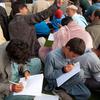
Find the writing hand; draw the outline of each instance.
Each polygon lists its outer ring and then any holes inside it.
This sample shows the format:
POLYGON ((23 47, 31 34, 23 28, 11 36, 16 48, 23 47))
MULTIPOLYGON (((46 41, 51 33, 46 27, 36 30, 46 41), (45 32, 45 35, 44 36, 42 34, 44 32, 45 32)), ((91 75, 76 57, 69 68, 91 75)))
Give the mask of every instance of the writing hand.
POLYGON ((73 68, 74 66, 72 64, 68 64, 68 65, 64 67, 64 72, 70 72, 73 68))
POLYGON ((23 90, 23 86, 22 83, 18 83, 20 84, 12 84, 12 92, 21 92, 23 90))

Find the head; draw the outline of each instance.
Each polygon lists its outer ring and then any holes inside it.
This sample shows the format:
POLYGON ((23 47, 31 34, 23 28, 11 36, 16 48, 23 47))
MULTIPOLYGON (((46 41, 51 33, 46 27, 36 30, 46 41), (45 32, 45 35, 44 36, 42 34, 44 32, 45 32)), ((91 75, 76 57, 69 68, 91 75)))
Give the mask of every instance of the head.
POLYGON ((11 40, 7 46, 6 49, 7 54, 10 60, 15 62, 19 64, 24 64, 29 60, 30 56, 30 50, 28 44, 20 40, 15 39, 17 40, 11 40))
POLYGON ((85 52, 85 47, 86 49, 85 43, 82 39, 78 38, 72 38, 72 40, 71 38, 63 48, 63 52, 66 57, 70 59, 72 59, 81 55, 85 52))
POLYGON ((78 8, 74 5, 69 5, 66 9, 66 11, 67 15, 71 17, 76 13, 77 13, 78 8))
POLYGON ((55 12, 55 17, 59 19, 62 17, 63 13, 64 12, 60 9, 57 9, 55 12))
POLYGON ((69 25, 67 24, 73 21, 72 17, 68 16, 66 16, 66 17, 62 19, 61 24, 62 26, 69 25))
POLYGON ((27 5, 23 4, 25 3, 19 2, 16 2, 12 3, 12 10, 15 16, 16 13, 19 13, 23 15, 27 15, 28 14, 28 10, 27 5))
POLYGON ((100 20, 100 9, 95 10, 92 14, 91 19, 91 21, 93 21, 98 20, 96 21, 100 20))

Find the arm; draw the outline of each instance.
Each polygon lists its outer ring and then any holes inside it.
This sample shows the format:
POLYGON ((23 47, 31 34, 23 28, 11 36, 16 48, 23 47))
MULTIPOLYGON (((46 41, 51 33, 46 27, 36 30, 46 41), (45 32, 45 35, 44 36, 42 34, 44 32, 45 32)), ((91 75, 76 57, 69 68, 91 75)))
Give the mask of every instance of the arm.
POLYGON ((3 30, 3 34, 7 41, 8 40, 9 40, 8 25, 8 17, 6 11, 3 7, 0 7, 0 23, 3 30))
POLYGON ((5 95, 7 93, 8 94, 10 90, 10 84, 9 83, 4 81, 0 81, 0 94, 4 93, 5 95))
POLYGON ((63 74, 62 69, 63 68, 57 68, 59 69, 55 68, 55 59, 54 59, 52 54, 50 53, 49 53, 46 58, 45 62, 45 66, 44 73, 46 79, 55 79, 59 77, 59 76, 63 74))
POLYGON ((26 64, 25 65, 21 64, 19 66, 19 73, 23 75, 25 78, 26 79, 31 75, 30 72, 29 66, 26 64))
POLYGON ((92 64, 93 68, 91 68, 91 71, 93 76, 96 81, 100 82, 100 63, 95 63, 97 64, 92 64))
POLYGON ((49 7, 49 8, 38 13, 26 16, 26 21, 27 19, 29 23, 33 23, 34 24, 38 22, 42 21, 53 15, 54 13, 59 7, 59 5, 58 7, 59 2, 57 2, 61 0, 55 0, 54 4, 49 7))

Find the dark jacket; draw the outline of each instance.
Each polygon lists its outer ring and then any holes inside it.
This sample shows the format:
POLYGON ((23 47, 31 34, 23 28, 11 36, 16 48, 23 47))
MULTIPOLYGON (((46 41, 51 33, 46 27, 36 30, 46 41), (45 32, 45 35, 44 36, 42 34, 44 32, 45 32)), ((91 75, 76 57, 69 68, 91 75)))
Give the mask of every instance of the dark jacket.
POLYGON ((8 27, 8 17, 6 11, 3 7, 0 6, 0 24, 2 28, 3 32, 3 34, 6 40, 9 40, 9 36, 8 27))
POLYGON ((35 54, 33 55, 38 56, 38 51, 40 47, 39 43, 38 42, 36 37, 36 33, 35 33, 33 25, 36 23, 40 22, 46 19, 50 16, 53 15, 53 14, 57 8, 56 4, 55 4, 51 6, 47 9, 39 13, 25 16, 21 15, 16 15, 12 21, 10 22, 9 27, 10 39, 20 39, 28 43, 30 47, 32 55, 35 54))

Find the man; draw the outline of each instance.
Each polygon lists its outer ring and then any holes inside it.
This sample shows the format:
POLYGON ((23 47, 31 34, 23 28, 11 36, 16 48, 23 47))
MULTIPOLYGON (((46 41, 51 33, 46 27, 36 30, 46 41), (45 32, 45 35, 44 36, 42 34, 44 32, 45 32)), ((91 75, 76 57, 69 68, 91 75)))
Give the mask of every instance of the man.
POLYGON ((68 16, 64 18, 63 18, 61 23, 63 27, 62 27, 55 33, 54 34, 54 41, 52 47, 54 49, 63 47, 69 40, 75 37, 77 37, 83 39, 86 45, 86 49, 88 49, 93 48, 92 39, 91 35, 86 31, 81 28, 80 26, 75 23, 75 21, 72 21, 74 20, 70 17, 68 16))
POLYGON ((92 49, 92 50, 87 52, 83 55, 79 57, 78 57, 76 61, 79 61, 81 66, 82 71, 81 72, 83 73, 80 73, 82 78, 85 83, 91 90, 95 91, 99 91, 100 93, 100 58, 99 60, 100 56, 100 42, 99 45, 96 49, 92 49))
POLYGON ((69 5, 66 10, 67 15, 71 17, 72 17, 73 20, 80 26, 85 29, 85 28, 88 24, 85 18, 81 15, 77 13, 78 9, 75 5, 69 5))
POLYGON ((93 1, 93 5, 89 6, 87 10, 84 15, 87 20, 90 21, 90 17, 91 17, 93 12, 98 9, 100 9, 100 0, 91 0, 93 1))
MULTIPOLYGON (((74 38, 70 40, 69 40, 66 45, 62 48, 61 49, 57 49, 49 53, 46 58, 45 63, 44 75, 48 82, 48 89, 50 90, 52 90, 58 87, 57 86, 56 80, 57 78, 65 73, 66 73, 72 70, 73 66, 71 63, 72 63, 72 59, 74 59, 79 56, 83 54, 85 50, 85 44, 83 40, 78 38, 74 38)), ((76 100, 88 100, 89 96, 90 96, 90 92, 89 91, 81 81, 79 77, 79 74, 77 74, 71 78, 59 87, 58 88, 58 89, 62 89, 66 91, 65 92, 75 97, 76 100)))
POLYGON ((92 23, 86 27, 86 32, 87 30, 90 34, 93 40, 93 47, 96 48, 97 48, 100 42, 100 10, 99 9, 95 11, 92 15, 91 19, 92 23))
POLYGON ((38 42, 36 37, 36 33, 35 33, 33 25, 46 19, 54 13, 57 8, 58 10, 59 3, 60 5, 59 0, 55 0, 54 4, 47 9, 41 12, 36 14, 28 15, 28 10, 26 5, 22 3, 18 2, 15 2, 12 6, 13 10, 13 14, 15 15, 13 19, 10 23, 9 26, 10 37, 11 41, 13 39, 19 39, 24 41, 27 42, 30 48, 32 55, 38 56, 38 51, 40 47, 39 43, 38 42))
POLYGON ((23 90, 23 85, 19 83, 18 85, 12 84, 9 83, 9 81, 17 82, 17 83, 19 82, 19 78, 25 76, 26 80, 31 74, 39 74, 40 72, 41 66, 41 62, 39 58, 35 58, 35 57, 30 59, 30 50, 28 44, 20 40, 11 40, 9 43, 5 43, 1 45, 0 46, 0 62, 1 60, 0 64, 1 68, 0 66, 0 100, 19 100, 17 99, 22 100, 33 100, 33 97, 29 96, 17 96, 9 95, 14 92, 19 92, 23 90))

